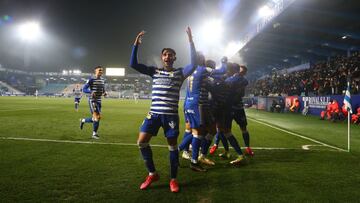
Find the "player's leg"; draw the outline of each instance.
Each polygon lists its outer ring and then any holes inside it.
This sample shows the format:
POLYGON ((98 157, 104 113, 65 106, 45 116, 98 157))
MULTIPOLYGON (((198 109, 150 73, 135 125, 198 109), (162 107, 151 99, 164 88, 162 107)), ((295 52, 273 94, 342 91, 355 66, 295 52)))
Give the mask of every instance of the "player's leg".
POLYGON ((151 148, 149 143, 152 137, 152 135, 148 133, 142 132, 140 132, 138 138, 137 142, 146 167, 149 173, 144 182, 140 185, 140 189, 144 190, 144 189, 148 188, 151 184, 159 179, 159 175, 156 172, 155 166, 153 160, 153 156, 151 148))
MULTIPOLYGON (((80 129, 83 129, 83 125, 86 123, 93 123, 93 117, 87 117, 89 118, 84 118, 80 119, 80 129)), ((93 116, 93 114, 95 111, 96 106, 92 100, 90 98, 88 101, 90 112, 93 116)))
POLYGON ((191 159, 190 168, 195 171, 204 172, 207 170, 205 169, 200 165, 198 160, 200 147, 201 143, 203 130, 199 127, 197 128, 192 128, 192 133, 193 137, 191 145, 192 145, 192 155, 191 159))
MULTIPOLYGON (((210 149, 210 154, 214 154, 218 148, 220 140, 219 133, 220 132, 216 130, 215 137, 214 135, 215 140, 214 138, 214 143, 212 147, 210 149)), ((215 123, 215 127, 216 129, 216 125, 215 123)))
POLYGON ((246 149, 245 151, 247 155, 254 156, 254 152, 252 150, 250 146, 250 135, 247 129, 247 120, 246 115, 244 109, 240 109, 240 110, 236 112, 235 117, 234 115, 235 120, 240 127, 240 129, 241 129, 244 142, 246 149))
POLYGON ((227 112, 229 113, 225 122, 225 129, 224 134, 226 138, 229 142, 230 144, 236 152, 237 154, 237 158, 229 163, 236 165, 244 163, 245 159, 245 157, 244 157, 240 146, 239 143, 236 138, 231 131, 233 118, 234 119, 236 120, 235 112, 227 112))
POLYGON ((99 139, 100 138, 98 134, 98 130, 100 123, 101 116, 100 112, 94 112, 93 115, 92 120, 93 118, 93 133, 92 138, 97 139, 99 139))
POLYGON ((179 146, 179 150, 182 151, 183 151, 182 156, 182 158, 190 160, 191 158, 189 152, 189 147, 192 141, 192 136, 190 124, 191 123, 187 122, 185 124, 185 131, 183 139, 179 146))
POLYGON ((99 139, 98 130, 100 124, 101 114, 101 103, 99 102, 97 102, 95 103, 96 107, 94 110, 93 115, 93 133, 92 138, 97 139, 99 139))
MULTIPOLYGON (((216 131, 214 142, 214 144, 210 149, 210 154, 214 154, 215 152, 218 148, 220 140, 219 133, 219 132, 220 131, 216 131)), ((215 110, 212 112, 214 112, 214 116, 215 124, 214 122, 215 128, 217 130, 216 127, 217 124, 219 119, 219 111, 215 110)))
POLYGON ((170 174, 171 178, 170 183, 170 190, 173 192, 178 192, 179 190, 179 186, 177 180, 176 181, 177 176, 179 160, 179 152, 177 146, 177 138, 167 138, 169 151, 170 157, 170 174))
POLYGON ((237 154, 237 158, 234 160, 230 162, 230 163, 235 165, 243 163, 244 159, 245 161, 245 156, 244 158, 242 151, 238 142, 235 136, 232 134, 231 129, 226 129, 224 134, 226 138, 229 142, 232 147, 233 147, 237 154))
POLYGON ((219 156, 223 158, 228 158, 226 159, 230 158, 231 155, 230 155, 228 142, 224 134, 225 129, 224 128, 223 126, 219 126, 217 129, 219 138, 219 141, 220 139, 224 147, 224 152, 219 154, 219 156))
POLYGON ((199 157, 199 162, 207 165, 211 165, 211 166, 215 165, 215 162, 212 160, 208 158, 207 159, 208 150, 211 144, 213 137, 214 137, 212 133, 208 132, 205 137, 202 141, 201 148, 201 153, 199 157))
POLYGON ((201 172, 206 171, 203 167, 201 167, 198 161, 200 147, 201 145, 201 141, 203 138, 203 133, 204 131, 201 125, 200 112, 199 106, 198 105, 194 105, 192 109, 189 109, 192 111, 187 111, 188 118, 192 132, 192 136, 193 136, 191 144, 192 146, 192 153, 190 167, 192 170, 201 172))
POLYGON ((74 103, 75 107, 75 110, 78 111, 78 102, 76 98, 75 99, 74 103))
POLYGON ((204 164, 209 165, 215 165, 215 162, 207 158, 208 151, 214 136, 215 132, 216 132, 216 128, 214 124, 214 120, 212 115, 209 110, 205 108, 201 117, 202 122, 201 122, 204 127, 205 131, 203 134, 205 135, 203 141, 202 139, 201 148, 201 153, 199 157, 199 161, 204 164))
POLYGON ((158 130, 161 125, 159 115, 150 113, 149 112, 146 118, 145 118, 143 123, 140 129, 139 137, 137 142, 142 156, 146 167, 149 173, 145 181, 141 184, 140 189, 144 190, 144 189, 148 188, 151 184, 159 179, 159 175, 156 172, 155 166, 153 160, 153 156, 151 147, 149 143, 152 137, 157 135, 158 130))
POLYGON ((228 141, 225 136, 225 131, 227 128, 227 122, 233 118, 229 116, 231 116, 227 110, 221 109, 219 116, 219 117, 218 121, 217 126, 219 133, 219 137, 223 145, 225 153, 222 154, 226 156, 223 156, 220 154, 221 157, 226 158, 230 158, 229 147, 228 141))
POLYGON ((179 119, 178 115, 162 115, 162 126, 164 130, 164 133, 167 139, 170 157, 170 188, 171 192, 178 192, 179 190, 179 186, 177 180, 176 181, 179 163, 179 152, 177 144, 177 140, 179 133, 179 119))

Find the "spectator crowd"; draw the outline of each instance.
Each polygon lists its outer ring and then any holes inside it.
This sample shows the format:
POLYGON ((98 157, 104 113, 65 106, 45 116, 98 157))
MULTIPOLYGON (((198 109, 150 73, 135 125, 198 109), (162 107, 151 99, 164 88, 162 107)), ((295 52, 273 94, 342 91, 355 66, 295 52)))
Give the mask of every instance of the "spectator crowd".
POLYGON ((347 87, 347 81, 351 80, 351 94, 360 94, 360 52, 355 52, 350 57, 344 56, 339 56, 332 58, 326 62, 321 62, 314 64, 308 69, 289 73, 280 74, 276 70, 269 76, 259 80, 252 84, 250 92, 256 96, 294 96, 292 95, 304 96, 339 95, 343 94, 347 87))

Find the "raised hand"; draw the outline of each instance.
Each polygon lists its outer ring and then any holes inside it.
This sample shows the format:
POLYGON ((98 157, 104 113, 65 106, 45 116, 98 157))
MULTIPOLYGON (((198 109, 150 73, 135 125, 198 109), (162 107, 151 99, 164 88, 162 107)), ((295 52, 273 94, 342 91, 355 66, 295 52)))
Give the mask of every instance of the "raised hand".
POLYGON ((193 42, 192 33, 191 28, 188 26, 186 30, 186 32, 188 36, 189 42, 193 42))
POLYGON ((140 32, 137 36, 135 40, 134 45, 138 45, 142 43, 142 38, 145 33, 144 29, 143 31, 140 32))

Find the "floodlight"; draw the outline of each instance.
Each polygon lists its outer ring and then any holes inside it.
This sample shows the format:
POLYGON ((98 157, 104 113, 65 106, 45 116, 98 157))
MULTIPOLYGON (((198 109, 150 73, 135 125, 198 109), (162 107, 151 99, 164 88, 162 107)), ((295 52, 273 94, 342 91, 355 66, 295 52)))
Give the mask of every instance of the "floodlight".
POLYGON ((266 18, 273 15, 274 13, 274 12, 269 6, 265 5, 266 6, 261 7, 258 12, 259 16, 263 18, 266 18))
POLYGON ((236 54, 244 45, 243 43, 239 41, 237 41, 239 42, 233 41, 229 43, 228 44, 225 49, 225 54, 223 55, 230 57, 230 58, 236 54))
POLYGON ((208 21, 204 24, 201 30, 201 39, 207 44, 214 44, 218 43, 221 39, 222 38, 223 28, 221 20, 216 19, 208 21))
POLYGON ((106 76, 125 76, 125 68, 107 67, 105 73, 106 71, 106 76))
POLYGON ((22 40, 30 42, 33 41, 37 40, 41 35, 41 30, 40 26, 38 22, 28 22, 19 26, 18 31, 19 35, 22 40))

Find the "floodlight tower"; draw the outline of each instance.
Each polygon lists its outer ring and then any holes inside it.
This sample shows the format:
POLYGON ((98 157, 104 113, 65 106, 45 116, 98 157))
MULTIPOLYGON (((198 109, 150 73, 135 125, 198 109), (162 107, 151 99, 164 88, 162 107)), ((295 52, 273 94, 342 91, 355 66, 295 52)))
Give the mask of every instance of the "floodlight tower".
POLYGON ((18 26, 18 34, 19 38, 23 41, 25 45, 24 50, 24 67, 28 67, 30 63, 29 45, 37 41, 41 38, 42 33, 40 24, 37 22, 27 22, 18 26))

